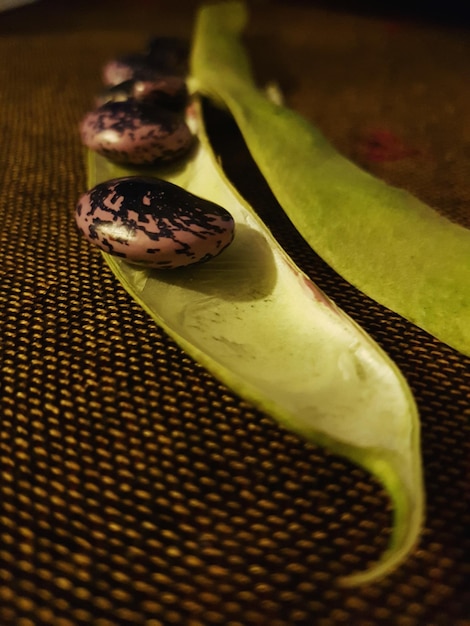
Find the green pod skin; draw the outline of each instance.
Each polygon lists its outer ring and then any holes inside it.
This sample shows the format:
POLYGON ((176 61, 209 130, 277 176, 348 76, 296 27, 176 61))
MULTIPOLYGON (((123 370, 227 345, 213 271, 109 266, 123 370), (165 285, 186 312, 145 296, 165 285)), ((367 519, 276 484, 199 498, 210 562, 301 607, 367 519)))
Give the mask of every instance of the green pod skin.
MULTIPOLYGON (((339 583, 350 586, 373 581, 385 575, 399 564, 416 544, 422 525, 424 504, 418 413, 409 387, 397 368, 375 342, 344 313, 338 309, 290 259, 255 213, 226 179, 212 151, 202 124, 200 109, 196 101, 188 112, 188 122, 198 137, 196 148, 185 161, 163 169, 146 170, 146 174, 165 179, 226 208, 236 220, 235 240, 223 253, 206 264, 165 271, 138 268, 117 257, 103 253, 107 263, 125 289, 184 350, 236 393, 270 415, 288 429, 313 442, 323 445, 366 468, 384 484, 394 502, 394 524, 390 548, 371 569, 342 578, 339 583)), ((137 169, 117 165, 90 151, 88 183, 91 187, 108 179, 140 173, 137 169)))
POLYGON ((239 1, 206 6, 200 10, 195 30, 191 62, 192 88, 229 108, 255 161, 282 207, 305 240, 336 271, 362 292, 464 354, 470 355, 470 231, 452 222, 407 192, 393 187, 367 173, 339 154, 318 130, 294 111, 272 102, 255 86, 249 62, 240 40, 247 18, 246 6, 239 1))

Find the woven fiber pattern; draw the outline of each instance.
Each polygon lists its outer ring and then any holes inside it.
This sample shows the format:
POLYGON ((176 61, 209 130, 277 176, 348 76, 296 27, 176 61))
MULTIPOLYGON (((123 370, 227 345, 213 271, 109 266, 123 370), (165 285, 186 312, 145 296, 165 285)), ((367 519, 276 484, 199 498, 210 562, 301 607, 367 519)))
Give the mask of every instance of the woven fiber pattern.
MULTIPOLYGON (((470 624, 468 479, 470 395, 470 361, 366 297, 341 279, 310 250, 258 181, 250 177, 241 148, 228 161, 285 249, 331 298, 369 332, 395 361, 409 382, 421 412, 424 468, 427 494, 427 521, 419 546, 396 572, 376 584, 348 591, 334 586, 335 577, 363 568, 380 556, 390 536, 391 506, 381 486, 362 469, 281 429, 272 419, 241 400, 186 355, 123 291, 97 252, 78 235, 72 215, 76 200, 86 188, 84 154, 76 127, 100 86, 99 67, 112 55, 141 48, 150 34, 190 35, 194 4, 134 1, 62 3, 47 0, 0 15, 0 255, 0 417, 0 626, 333 626, 337 625, 462 626, 470 624)), ((316 122, 342 151, 378 176, 410 190, 460 223, 470 226, 468 82, 463 81, 470 52, 468 32, 461 28, 334 12, 289 2, 282 4, 255 3, 250 40, 260 76, 273 79, 277 71, 291 105, 316 122)))

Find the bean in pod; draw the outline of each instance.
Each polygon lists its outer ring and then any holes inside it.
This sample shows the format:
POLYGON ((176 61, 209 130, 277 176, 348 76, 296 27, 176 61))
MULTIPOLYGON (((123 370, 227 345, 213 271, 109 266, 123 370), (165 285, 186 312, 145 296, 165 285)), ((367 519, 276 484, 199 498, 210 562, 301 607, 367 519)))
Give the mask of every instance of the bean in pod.
POLYGON ((188 93, 186 83, 183 77, 175 76, 165 76, 155 73, 147 72, 139 75, 137 78, 127 80, 121 83, 105 87, 99 94, 95 100, 96 106, 101 106, 109 102, 124 101, 131 99, 141 102, 152 104, 177 111, 183 110, 188 100, 188 93))
POLYGON ((157 178, 131 176, 114 179, 98 184, 81 197, 76 208, 76 221, 79 229, 90 242, 107 252, 131 262, 159 269, 172 269, 207 261, 221 253, 233 240, 235 224, 231 214, 216 203, 205 200, 172 183, 157 178))
POLYGON ((182 116, 162 108, 139 103, 132 99, 121 101, 111 101, 86 114, 80 125, 81 137, 84 145, 115 162, 136 165, 146 165, 174 161, 188 152, 193 144, 193 135, 182 116))
POLYGON ((181 76, 185 76, 188 72, 189 46, 188 42, 184 39, 170 36, 158 36, 151 39, 148 44, 147 57, 149 63, 163 73, 171 74, 181 76))
POLYGON ((117 85, 129 80, 133 80, 136 74, 152 70, 146 55, 139 53, 124 55, 110 60, 102 67, 102 78, 104 85, 109 86, 117 85))
POLYGON ((110 60, 102 67, 102 77, 104 84, 110 86, 152 74, 162 76, 176 76, 182 78, 186 76, 188 71, 188 64, 189 48, 186 41, 175 37, 154 37, 149 41, 147 53, 129 53, 110 60))

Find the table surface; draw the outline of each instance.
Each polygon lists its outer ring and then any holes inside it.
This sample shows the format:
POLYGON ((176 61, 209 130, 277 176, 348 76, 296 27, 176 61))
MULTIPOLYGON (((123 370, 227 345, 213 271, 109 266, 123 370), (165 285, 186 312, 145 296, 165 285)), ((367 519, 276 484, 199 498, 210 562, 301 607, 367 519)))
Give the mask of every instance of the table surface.
MULTIPOLYGON (((203 626, 379 624, 463 626, 470 623, 468 482, 470 390, 469 360, 363 295, 338 276, 309 249, 278 208, 260 190, 258 208, 290 255, 340 307, 364 327, 396 362, 409 381, 421 414, 423 459, 428 513, 420 544, 400 568, 381 582, 349 591, 335 586, 334 579, 379 558, 390 533, 390 504, 379 483, 356 466, 289 433, 224 386, 188 356, 126 295, 97 252, 77 234, 73 214, 76 200, 86 188, 84 154, 76 127, 100 87, 101 64, 117 54, 141 49, 151 34, 190 37, 196 3, 136 1, 62 3, 45 0, 0 14, 1 335, 0 526, 0 621, 3 626, 151 626, 172 625, 203 626)), ((470 56, 469 30, 460 20, 436 20, 427 15, 333 8, 306 2, 273 2, 253 1, 248 43, 260 78, 278 80, 290 105, 320 127, 337 148, 364 168, 391 183, 407 189, 449 217, 470 227, 468 60, 470 56)))

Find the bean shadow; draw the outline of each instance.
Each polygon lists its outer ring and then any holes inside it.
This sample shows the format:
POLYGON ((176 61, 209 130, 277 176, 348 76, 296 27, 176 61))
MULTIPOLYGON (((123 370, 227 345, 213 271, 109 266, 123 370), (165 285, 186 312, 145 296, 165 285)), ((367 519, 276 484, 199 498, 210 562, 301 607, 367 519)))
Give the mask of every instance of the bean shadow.
POLYGON ((147 276, 156 278, 161 282, 180 287, 225 301, 254 301, 268 297, 273 291, 277 278, 277 269, 274 257, 268 241, 260 232, 245 224, 237 224, 235 238, 228 248, 217 257, 207 262, 169 271, 151 270, 147 276))

